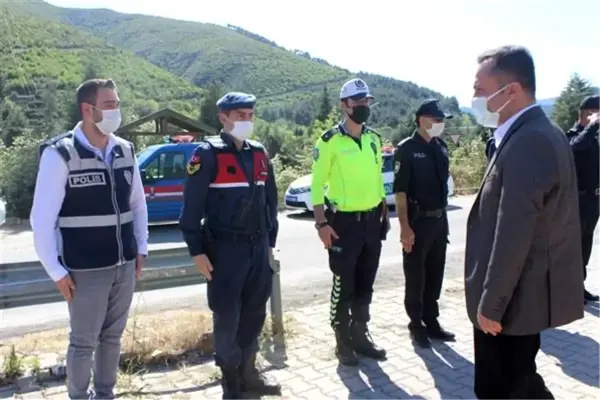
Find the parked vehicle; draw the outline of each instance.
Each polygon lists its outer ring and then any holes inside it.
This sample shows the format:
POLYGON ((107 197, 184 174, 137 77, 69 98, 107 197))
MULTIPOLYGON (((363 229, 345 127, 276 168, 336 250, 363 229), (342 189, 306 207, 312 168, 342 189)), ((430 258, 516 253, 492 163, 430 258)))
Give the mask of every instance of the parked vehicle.
POLYGON ((193 142, 177 142, 150 146, 137 155, 146 198, 149 222, 168 222, 177 220, 183 205, 183 189, 185 180, 187 176, 186 168, 187 164, 198 144, 193 142))

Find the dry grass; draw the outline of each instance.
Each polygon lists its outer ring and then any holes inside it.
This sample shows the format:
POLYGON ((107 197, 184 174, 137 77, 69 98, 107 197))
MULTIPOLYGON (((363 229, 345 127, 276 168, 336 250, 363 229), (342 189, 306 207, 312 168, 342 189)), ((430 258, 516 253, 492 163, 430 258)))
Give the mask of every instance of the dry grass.
MULTIPOLYGON (((212 355, 213 350, 212 335, 212 318, 210 313, 191 310, 165 312, 158 314, 131 315, 123 338, 121 368, 126 375, 134 375, 148 368, 159 366, 177 365, 182 362, 192 364, 201 361, 203 357, 212 355)), ((64 358, 68 343, 68 329, 57 329, 27 335, 9 340, 0 347, 0 359, 7 357, 13 345, 21 358, 52 354, 58 355, 59 360, 64 358)), ((297 332, 296 326, 290 317, 284 317, 284 334, 287 338, 297 332)), ((268 318, 260 338, 263 343, 268 342, 272 335, 271 322, 268 318)))

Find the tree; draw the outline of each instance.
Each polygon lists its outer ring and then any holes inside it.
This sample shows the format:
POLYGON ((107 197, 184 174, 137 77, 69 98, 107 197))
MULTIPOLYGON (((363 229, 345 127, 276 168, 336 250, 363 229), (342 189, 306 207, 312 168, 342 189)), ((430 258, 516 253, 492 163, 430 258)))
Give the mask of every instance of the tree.
POLYGON ((585 97, 590 95, 593 93, 593 89, 587 80, 582 79, 579 75, 575 73, 571 77, 569 81, 555 102, 552 113, 552 117, 556 124, 565 131, 569 129, 578 118, 578 111, 580 104, 585 97))
POLYGON ((216 129, 221 129, 222 126, 218 117, 219 111, 216 103, 222 95, 222 91, 219 85, 214 84, 210 86, 205 95, 200 108, 200 114, 199 121, 200 121, 216 129))
POLYGON ((0 131, 2 136, 1 138, 4 146, 11 146, 14 140, 24 132, 29 125, 27 117, 22 107, 7 98, 2 103, 0 107, 0 131))
POLYGON ((329 96, 326 84, 323 88, 319 110, 316 119, 323 122, 326 121, 332 110, 332 105, 329 96))

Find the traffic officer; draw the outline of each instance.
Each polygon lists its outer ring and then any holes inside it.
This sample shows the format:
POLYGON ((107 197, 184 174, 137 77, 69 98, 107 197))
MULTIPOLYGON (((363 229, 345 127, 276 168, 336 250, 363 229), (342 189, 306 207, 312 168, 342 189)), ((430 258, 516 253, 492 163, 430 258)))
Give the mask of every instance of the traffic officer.
POLYGON ((85 82, 77 89, 76 96, 82 119, 71 131, 53 138, 43 144, 40 149, 41 156, 30 219, 36 252, 46 271, 68 303, 70 322, 69 343, 66 360, 68 396, 72 399, 92 398, 88 392, 92 366, 95 398, 113 399, 120 355, 120 340, 126 325, 135 287, 136 275, 140 276, 144 258, 147 253, 147 211, 144 191, 133 145, 129 142, 114 135, 121 122, 120 103, 115 83, 111 80, 93 79, 85 82))
POLYGON ((352 79, 344 84, 340 93, 340 106, 345 117, 343 121, 321 135, 313 151, 314 161, 312 171, 311 195, 318 234, 329 254, 329 265, 333 275, 330 317, 336 340, 336 354, 341 364, 356 365, 358 361, 357 353, 369 357, 379 359, 385 358, 386 352, 373 343, 367 325, 370 318, 369 309, 372 298, 374 282, 379 264, 382 240, 389 228, 382 174, 382 141, 379 134, 365 125, 370 113, 370 105, 373 98, 365 82, 360 79, 352 79), (328 184, 327 197, 324 192, 324 186, 328 184))
MULTIPOLYGON (((599 174, 600 152, 598 140, 598 114, 600 110, 600 95, 585 97, 579 108, 579 119, 567 133, 573 153, 577 176, 579 195, 579 203, 582 249, 584 272, 584 280, 587 275, 587 266, 589 262, 593 245, 594 231, 598 221, 600 212, 599 198, 600 182, 599 174)), ((584 290, 584 302, 591 301, 598 301, 600 297, 584 290)))
POLYGON ((394 189, 397 213, 400 223, 400 239, 403 249, 403 266, 405 278, 405 308, 410 319, 409 330, 414 341, 421 347, 430 347, 430 339, 453 340, 455 336, 441 327, 438 321, 439 311, 438 302, 441 292, 445 266, 447 239, 449 232, 446 211, 448 191, 449 162, 446 144, 440 137, 444 129, 444 120, 452 116, 443 112, 437 100, 429 99, 422 102, 416 113, 417 130, 412 135, 399 143, 395 151, 395 166, 394 189))
POLYGON ((277 191, 272 167, 265 149, 260 143, 249 139, 253 130, 253 118, 256 99, 253 95, 241 93, 228 93, 216 102, 223 129, 219 136, 207 138, 199 144, 187 166, 188 177, 184 192, 184 204, 179 223, 190 253, 199 271, 206 277, 208 304, 213 314, 213 338, 215 350, 215 361, 222 371, 223 398, 231 399, 242 398, 244 392, 268 395, 277 395, 281 386, 271 382, 259 372, 255 364, 259 338, 266 316, 266 304, 271 294, 272 272, 269 262, 277 238, 277 191))

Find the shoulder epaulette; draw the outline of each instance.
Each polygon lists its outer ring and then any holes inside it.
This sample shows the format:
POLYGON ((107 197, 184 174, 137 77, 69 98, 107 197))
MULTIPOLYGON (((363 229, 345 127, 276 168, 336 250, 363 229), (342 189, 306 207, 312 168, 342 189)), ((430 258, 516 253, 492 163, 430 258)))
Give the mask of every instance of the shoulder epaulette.
POLYGON ((336 126, 323 133, 320 138, 324 141, 322 142, 327 142, 334 136, 339 133, 339 128, 336 124, 336 126))
POLYGON ((438 137, 436 138, 437 140, 442 146, 447 148, 448 147, 447 144, 442 138, 438 137))

